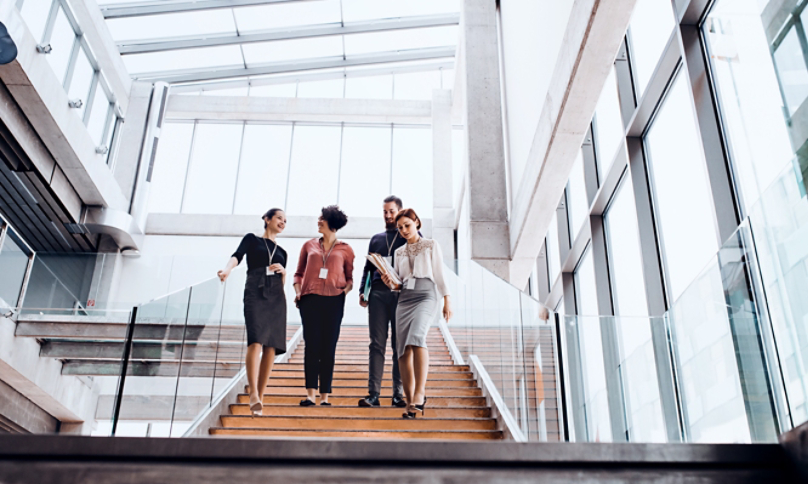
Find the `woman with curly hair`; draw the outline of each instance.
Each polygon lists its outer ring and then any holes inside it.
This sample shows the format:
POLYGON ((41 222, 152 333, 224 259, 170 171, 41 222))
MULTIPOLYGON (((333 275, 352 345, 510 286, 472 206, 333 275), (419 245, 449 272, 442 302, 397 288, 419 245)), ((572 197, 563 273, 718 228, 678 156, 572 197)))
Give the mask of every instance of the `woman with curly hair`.
POLYGON ((299 402, 301 406, 314 406, 319 383, 321 405, 330 405, 328 398, 331 391, 336 349, 344 312, 345 296, 353 287, 352 277, 354 253, 350 245, 337 239, 336 232, 347 224, 348 217, 335 205, 323 208, 318 221, 318 231, 322 236, 306 241, 301 250, 297 269, 294 276, 295 302, 300 311, 305 342, 304 369, 307 398, 299 402))

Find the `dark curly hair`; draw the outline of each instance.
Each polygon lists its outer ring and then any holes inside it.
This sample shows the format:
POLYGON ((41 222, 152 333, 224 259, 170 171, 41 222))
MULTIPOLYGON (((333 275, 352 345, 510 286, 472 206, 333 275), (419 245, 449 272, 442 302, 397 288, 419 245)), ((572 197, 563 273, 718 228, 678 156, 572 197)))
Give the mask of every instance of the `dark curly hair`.
POLYGON ((321 216, 320 218, 325 221, 330 229, 334 231, 338 231, 346 225, 348 221, 347 215, 340 209, 338 205, 330 205, 322 208, 321 216))

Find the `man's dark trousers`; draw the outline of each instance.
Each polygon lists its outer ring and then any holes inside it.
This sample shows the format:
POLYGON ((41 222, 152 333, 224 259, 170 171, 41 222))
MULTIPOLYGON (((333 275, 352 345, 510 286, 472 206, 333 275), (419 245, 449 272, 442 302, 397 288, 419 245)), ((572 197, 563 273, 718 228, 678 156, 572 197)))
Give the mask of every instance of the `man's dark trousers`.
POLYGON ((368 384, 369 392, 379 394, 384 371, 385 355, 389 326, 392 336, 393 366, 392 376, 393 380, 393 395, 403 395, 403 388, 398 363, 398 355, 396 349, 396 339, 395 316, 398 299, 398 293, 392 291, 385 285, 378 280, 372 287, 368 302, 370 343, 369 348, 369 379, 368 384))

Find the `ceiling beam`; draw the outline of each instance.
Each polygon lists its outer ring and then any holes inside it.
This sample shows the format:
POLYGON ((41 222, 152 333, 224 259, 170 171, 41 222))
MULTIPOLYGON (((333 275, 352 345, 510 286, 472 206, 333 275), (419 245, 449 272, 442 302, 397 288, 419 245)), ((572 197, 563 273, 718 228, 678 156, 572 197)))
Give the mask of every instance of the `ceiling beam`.
POLYGON ((255 87, 270 85, 291 84, 298 82, 306 82, 347 78, 355 78, 434 71, 445 69, 454 69, 455 65, 453 58, 422 63, 348 70, 342 69, 278 75, 269 77, 247 78, 200 83, 182 84, 172 86, 171 93, 208 91, 212 92, 221 89, 230 89, 250 86, 255 87))
POLYGON ((431 101, 399 100, 333 99, 224 96, 206 96, 180 95, 169 97, 165 118, 169 120, 198 120, 333 123, 366 124, 400 124, 429 125, 431 121, 431 101))
POLYGON ((122 55, 147 53, 185 49, 275 41, 386 31, 458 25, 460 21, 460 14, 444 14, 440 15, 417 16, 347 23, 343 24, 334 23, 279 29, 271 29, 239 35, 187 36, 140 42, 118 43, 118 49, 122 55))
POLYGON ((307 1, 311 0, 195 0, 154 0, 148 1, 114 4, 99 7, 105 19, 133 17, 195 11, 261 5, 307 1))
POLYGON ((340 68, 354 66, 415 61, 442 58, 453 58, 456 50, 455 46, 450 46, 356 55, 345 58, 339 56, 293 61, 289 61, 260 64, 246 68, 239 66, 212 67, 136 74, 132 74, 133 78, 139 80, 162 81, 170 83, 180 83, 209 81, 249 76, 256 76, 323 69, 340 68))

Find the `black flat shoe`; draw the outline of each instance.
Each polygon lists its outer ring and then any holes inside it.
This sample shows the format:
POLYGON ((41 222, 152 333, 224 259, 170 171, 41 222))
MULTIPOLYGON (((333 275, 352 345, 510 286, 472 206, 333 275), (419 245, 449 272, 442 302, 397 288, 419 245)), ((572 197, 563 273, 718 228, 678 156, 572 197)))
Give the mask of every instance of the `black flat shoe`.
POLYGON ((320 405, 323 406, 331 406, 332 404, 328 402, 321 402, 320 405))
POLYGON ((370 394, 359 401, 358 404, 361 407, 367 407, 380 406, 379 398, 378 394, 370 394))
POLYGON ((302 407, 316 406, 316 403, 308 399, 303 399, 305 400, 301 400, 299 404, 302 407))
POLYGON ((402 408, 406 407, 407 405, 406 401, 403 396, 398 395, 394 395, 396 396, 393 396, 391 405, 395 407, 402 408))

